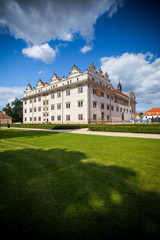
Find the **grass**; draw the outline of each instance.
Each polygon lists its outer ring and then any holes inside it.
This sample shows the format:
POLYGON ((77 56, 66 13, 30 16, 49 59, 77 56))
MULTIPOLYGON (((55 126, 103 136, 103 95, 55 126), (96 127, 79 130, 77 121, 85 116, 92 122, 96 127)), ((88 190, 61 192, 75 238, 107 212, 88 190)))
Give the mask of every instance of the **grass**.
POLYGON ((137 239, 137 236, 146 239, 154 238, 159 236, 160 218, 160 187, 159 183, 160 157, 160 140, 152 139, 121 138, 117 137, 92 136, 75 134, 6 129, 8 130, 1 129, 0 132, 0 218, 1 234, 16 236, 16 238, 27 239, 129 239, 137 239))

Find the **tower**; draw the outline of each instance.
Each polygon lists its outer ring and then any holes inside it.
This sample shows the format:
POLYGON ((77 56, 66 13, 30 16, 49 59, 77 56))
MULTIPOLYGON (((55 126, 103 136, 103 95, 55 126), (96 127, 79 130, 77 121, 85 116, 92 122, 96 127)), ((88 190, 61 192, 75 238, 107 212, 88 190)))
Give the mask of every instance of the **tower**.
POLYGON ((122 91, 122 86, 120 82, 120 80, 117 86, 117 91, 118 89, 121 93, 122 91))

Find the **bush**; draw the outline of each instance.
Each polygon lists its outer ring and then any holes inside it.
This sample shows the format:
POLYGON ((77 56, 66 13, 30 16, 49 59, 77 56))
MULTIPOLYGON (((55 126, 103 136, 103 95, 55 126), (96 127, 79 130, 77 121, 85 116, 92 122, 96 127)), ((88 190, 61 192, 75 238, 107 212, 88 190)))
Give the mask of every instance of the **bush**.
POLYGON ((121 125, 90 125, 89 128, 90 131, 98 131, 115 132, 122 132, 139 133, 149 133, 160 134, 160 124, 144 124, 140 125, 136 124, 126 124, 121 125))
POLYGON ((57 125, 56 124, 53 128, 52 126, 53 131, 55 129, 75 129, 88 128, 89 125, 87 124, 61 124, 57 125))
POLYGON ((76 124, 60 124, 58 125, 54 125, 56 126, 52 127, 52 130, 57 129, 80 129, 80 125, 76 124))
MULTIPOLYGON (((87 124, 55 124, 57 125, 53 124, 12 124, 9 126, 13 127, 22 128, 29 128, 44 129, 52 129, 50 130, 59 129, 73 129, 88 128, 89 125, 87 124)), ((7 124, 4 124, 1 126, 6 127, 7 127, 7 124)))

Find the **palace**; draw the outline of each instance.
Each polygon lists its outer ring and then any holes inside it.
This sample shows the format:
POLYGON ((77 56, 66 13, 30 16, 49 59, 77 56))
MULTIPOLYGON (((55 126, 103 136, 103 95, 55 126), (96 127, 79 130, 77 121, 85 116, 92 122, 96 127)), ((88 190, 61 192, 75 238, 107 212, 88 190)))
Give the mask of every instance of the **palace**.
POLYGON ((23 102, 23 123, 64 123, 96 123, 119 122, 133 120, 135 120, 136 115, 136 100, 134 92, 132 91, 127 95, 122 92, 122 87, 119 82, 117 90, 112 85, 107 73, 103 74, 101 68, 96 71, 94 64, 92 63, 84 73, 74 65, 68 77, 59 78, 55 73, 49 83, 43 82, 39 79, 37 86, 32 88, 29 83, 24 93, 23 102))

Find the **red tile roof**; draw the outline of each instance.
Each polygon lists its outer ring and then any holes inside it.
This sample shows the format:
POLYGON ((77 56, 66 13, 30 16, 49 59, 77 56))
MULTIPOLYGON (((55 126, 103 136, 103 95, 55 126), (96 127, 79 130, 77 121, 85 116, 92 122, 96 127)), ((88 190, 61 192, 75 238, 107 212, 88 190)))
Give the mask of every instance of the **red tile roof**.
POLYGON ((11 119, 13 118, 9 116, 4 114, 5 113, 0 113, 0 119, 11 119))
POLYGON ((47 84, 46 82, 42 82, 43 86, 47 84))
POLYGON ((139 116, 140 115, 137 111, 136 114, 136 116, 139 116))
POLYGON ((145 116, 152 115, 160 115, 160 108, 153 108, 149 110, 144 114, 145 116))
POLYGON ((125 93, 118 91, 120 90, 114 89, 114 91, 115 91, 123 95, 124 95, 124 96, 129 98, 128 95, 125 94, 125 93))

